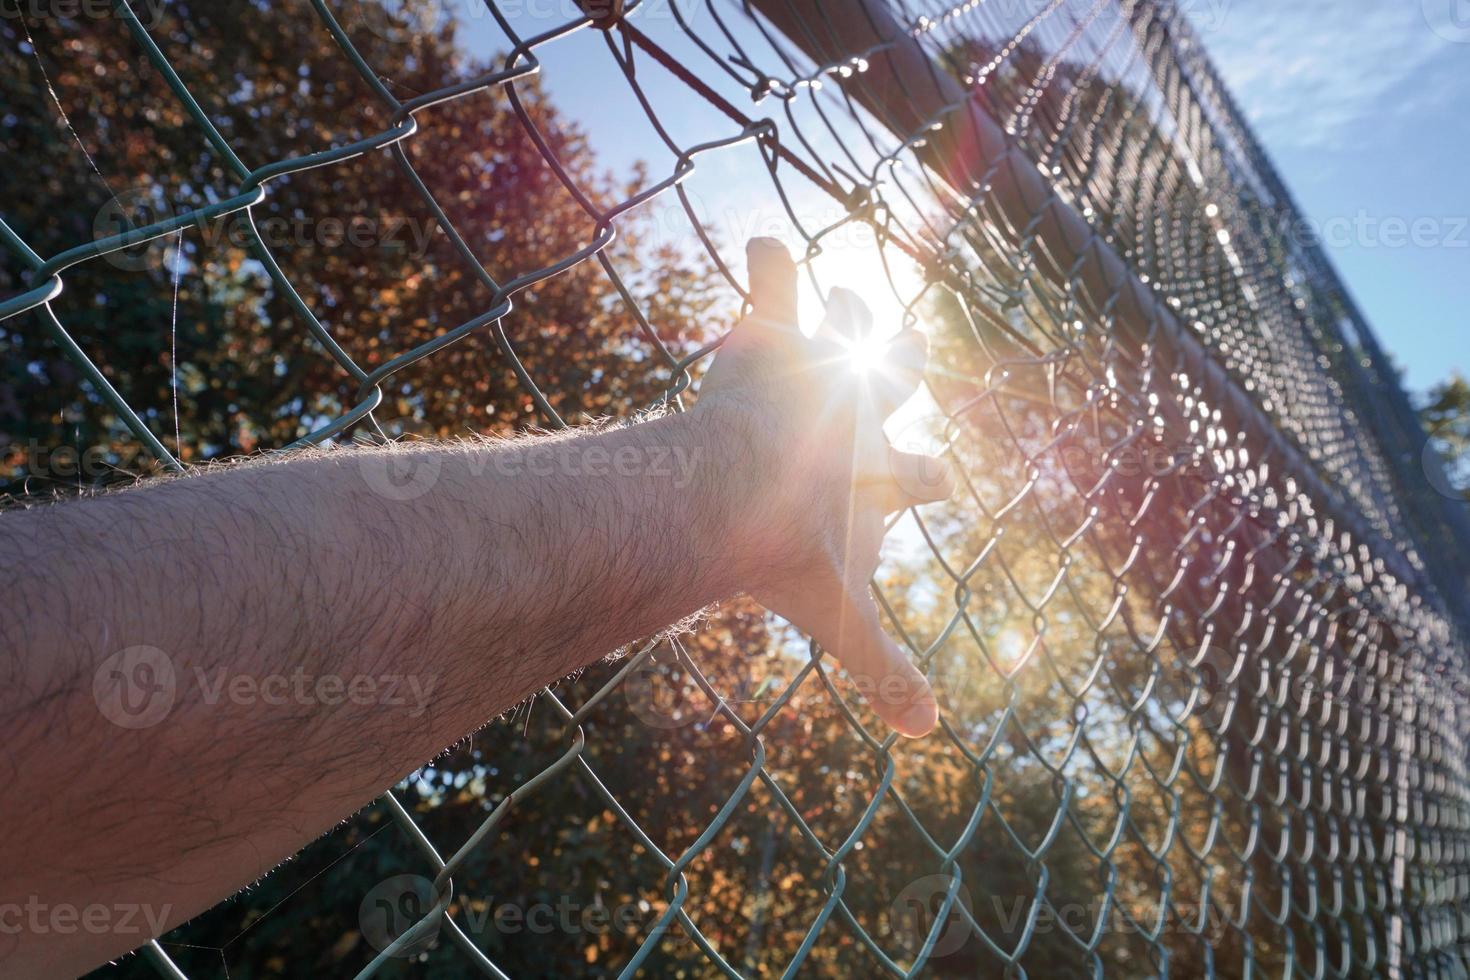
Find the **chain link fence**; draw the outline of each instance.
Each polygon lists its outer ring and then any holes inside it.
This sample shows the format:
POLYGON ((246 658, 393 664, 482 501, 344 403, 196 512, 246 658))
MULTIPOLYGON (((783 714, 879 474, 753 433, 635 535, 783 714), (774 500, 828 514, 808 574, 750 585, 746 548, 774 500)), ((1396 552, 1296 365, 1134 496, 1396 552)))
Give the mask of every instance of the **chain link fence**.
MULTIPOLYGON (((767 198, 818 299, 831 284, 861 286, 890 330, 917 324, 935 348, 926 390, 897 419, 893 438, 942 450, 963 479, 956 500, 897 519, 876 589, 890 626, 937 686, 942 727, 923 741, 901 742, 869 713, 825 654, 770 617, 743 607, 588 671, 405 783, 308 853, 279 901, 251 891, 141 951, 163 976, 327 973, 541 975, 1466 975, 1470 954, 1470 783, 1465 775, 1469 532, 1384 353, 1317 246, 1206 56, 1186 4, 1157 0, 974 0, 956 5, 898 0, 650 0, 593 4, 299 2, 212 13, 193 4, 122 1, 84 16, 12 7, 3 24, 25 60, 9 94, 28 93, 107 197, 75 226, 17 205, 0 222, 10 284, 0 295, 0 327, 10 356, 39 357, 22 330, 44 327, 105 439, 108 465, 142 451, 162 462, 426 431, 445 391, 501 377, 475 396, 504 403, 456 428, 560 427, 577 414, 679 409, 744 298, 737 229, 732 229, 724 195, 767 198), (171 291, 173 324, 206 322, 195 339, 304 387, 212 408, 251 440, 185 440, 156 384, 130 391, 103 329, 129 294, 74 286, 102 263, 171 291), (338 129, 302 114, 302 153, 260 157, 231 108, 276 95, 326 99, 319 62, 224 85, 192 53, 215 16, 288 22, 343 65, 367 109, 338 129), (424 233, 392 235, 404 278, 346 295, 258 219, 283 193, 370 198, 392 180, 424 233), (102 134, 73 119, 89 92, 148 74, 134 101, 208 158, 212 183, 158 178, 121 193, 110 185, 102 134), (567 159, 581 144, 549 124, 544 105, 598 84, 589 102, 647 158, 625 185, 567 159), (522 231, 534 266, 485 260, 504 234, 480 228, 498 200, 556 194, 562 210, 522 231), (412 91, 447 37, 479 37, 503 53, 494 64, 412 91), (254 300, 207 276, 208 230, 230 219, 254 300), (369 850, 375 862, 346 888, 349 926, 299 903, 369 850), (535 318, 561 289, 589 295, 602 332, 535 318), (92 79, 66 66, 101 36, 121 60, 92 79), (199 313, 209 290, 260 332, 240 335, 199 313), (356 302, 383 310, 384 330, 351 332, 356 302), (243 960, 225 951, 250 930, 262 945, 243 960), (577 369, 578 344, 597 345, 599 360, 577 369), (459 165, 496 178, 481 187, 459 165)), ((212 380, 183 371, 185 406, 205 411, 212 380)))

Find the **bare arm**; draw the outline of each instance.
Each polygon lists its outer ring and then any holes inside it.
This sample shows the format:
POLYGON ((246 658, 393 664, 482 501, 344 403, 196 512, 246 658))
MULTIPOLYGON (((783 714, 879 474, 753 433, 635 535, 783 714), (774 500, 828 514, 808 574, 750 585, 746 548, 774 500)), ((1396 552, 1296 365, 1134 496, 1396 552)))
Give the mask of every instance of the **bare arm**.
MULTIPOLYGON (((794 271, 783 249, 751 246, 756 313, 723 348, 694 410, 635 425, 546 440, 327 452, 278 464, 235 467, 86 501, 4 515, 0 529, 6 560, 0 571, 0 724, 5 732, 7 813, 0 843, 0 908, 136 904, 155 913, 157 928, 168 929, 244 886, 439 752, 544 685, 742 590, 817 636, 864 682, 878 712, 904 734, 920 735, 935 723, 927 683, 883 632, 868 591, 886 511, 948 494, 948 477, 922 459, 889 452, 876 425, 922 368, 922 345, 906 336, 894 350, 904 378, 862 386, 830 382, 837 336, 808 340, 794 330, 794 271)), ((0 959, 8 976, 55 975, 83 970, 138 944, 139 938, 10 928, 0 920, 0 959)))

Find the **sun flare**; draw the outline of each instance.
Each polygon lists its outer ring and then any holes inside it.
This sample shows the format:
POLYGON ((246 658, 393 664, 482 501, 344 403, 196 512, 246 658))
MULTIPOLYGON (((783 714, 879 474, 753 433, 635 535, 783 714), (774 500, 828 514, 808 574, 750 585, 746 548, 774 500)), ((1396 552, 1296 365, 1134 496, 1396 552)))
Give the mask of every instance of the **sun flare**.
POLYGON ((848 344, 846 356, 851 370, 861 375, 867 375, 883 367, 887 357, 888 341, 870 337, 848 344))

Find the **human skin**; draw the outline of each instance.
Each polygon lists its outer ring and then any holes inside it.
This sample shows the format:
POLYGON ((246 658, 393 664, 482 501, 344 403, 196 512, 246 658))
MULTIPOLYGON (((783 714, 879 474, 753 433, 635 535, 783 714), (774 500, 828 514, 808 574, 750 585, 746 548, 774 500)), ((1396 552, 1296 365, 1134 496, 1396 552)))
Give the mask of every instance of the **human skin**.
POLYGON ((926 352, 922 336, 910 330, 893 341, 887 369, 863 377, 839 364, 867 312, 852 295, 834 291, 824 326, 811 338, 796 329, 796 268, 782 245, 763 238, 749 244, 752 311, 722 346, 690 412, 548 438, 322 451, 279 462, 220 467, 103 496, 0 516, 1 717, 8 766, 0 857, 0 973, 10 977, 75 975, 138 946, 244 887, 444 749, 548 684, 743 591, 831 650, 889 726, 913 738, 933 728, 937 710, 929 683, 884 631, 869 587, 888 513, 949 496, 952 481, 940 462, 891 450, 880 423, 918 384, 926 352), (146 932, 59 927, 56 915, 95 907, 145 909, 146 932), (396 676, 396 700, 351 684, 396 676), (389 466, 412 475, 408 483, 384 481, 389 466), (149 700, 171 678, 166 702, 149 700))

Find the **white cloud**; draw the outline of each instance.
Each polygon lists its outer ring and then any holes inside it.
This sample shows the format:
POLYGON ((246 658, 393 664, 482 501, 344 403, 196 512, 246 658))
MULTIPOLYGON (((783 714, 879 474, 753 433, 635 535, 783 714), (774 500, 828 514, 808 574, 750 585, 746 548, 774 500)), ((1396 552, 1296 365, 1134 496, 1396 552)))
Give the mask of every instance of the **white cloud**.
POLYGON ((1459 72, 1470 47, 1448 41, 1431 29, 1419 0, 1233 0, 1221 14, 1201 5, 1182 4, 1195 20, 1197 31, 1248 115, 1270 145, 1340 150, 1363 138, 1363 125, 1382 127, 1385 118, 1464 91, 1448 77, 1459 72))

